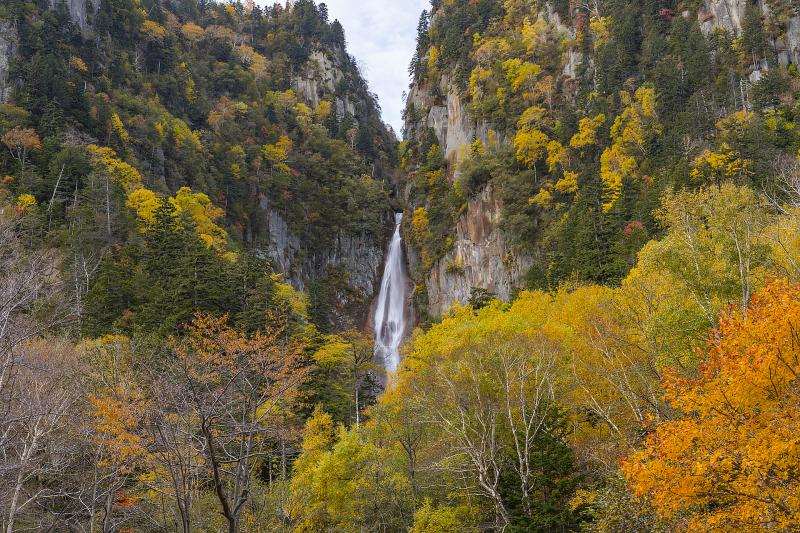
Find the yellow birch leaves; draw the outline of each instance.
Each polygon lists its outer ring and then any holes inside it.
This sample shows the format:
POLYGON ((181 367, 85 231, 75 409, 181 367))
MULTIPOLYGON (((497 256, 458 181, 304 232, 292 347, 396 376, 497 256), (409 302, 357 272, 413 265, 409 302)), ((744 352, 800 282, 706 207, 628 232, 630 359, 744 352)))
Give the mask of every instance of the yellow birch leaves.
POLYGON ((639 179, 639 162, 646 154, 646 144, 651 137, 660 133, 662 128, 658 121, 656 109, 656 94, 654 88, 640 87, 633 96, 625 92, 621 93, 623 103, 628 106, 615 120, 611 130, 612 145, 605 150, 601 157, 601 176, 604 186, 604 210, 609 211, 620 196, 624 181, 628 179, 639 179))

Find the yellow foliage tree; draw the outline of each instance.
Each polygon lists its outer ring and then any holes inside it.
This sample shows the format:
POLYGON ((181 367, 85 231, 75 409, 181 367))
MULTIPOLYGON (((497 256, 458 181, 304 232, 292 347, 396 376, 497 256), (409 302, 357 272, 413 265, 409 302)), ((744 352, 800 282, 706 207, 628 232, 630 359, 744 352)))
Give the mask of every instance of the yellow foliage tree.
POLYGON ((17 197, 15 206, 20 213, 26 213, 36 206, 37 202, 34 196, 30 194, 22 194, 17 197))
POLYGON ((286 163, 293 146, 292 140, 286 135, 282 135, 275 144, 267 144, 262 147, 262 155, 270 165, 270 169, 288 173, 290 169, 286 163))
POLYGON ((467 532, 476 532, 480 529, 472 525, 476 522, 473 510, 465 505, 456 507, 446 506, 435 507, 430 500, 426 500, 421 508, 416 512, 413 526, 408 533, 444 533, 467 532))
POLYGON ((578 188, 578 173, 570 171, 565 171, 563 177, 555 183, 554 188, 559 194, 573 194, 577 192, 578 188))
POLYGON ((627 107, 615 120, 611 129, 612 145, 604 151, 601 157, 601 177, 605 187, 605 194, 604 210, 610 210, 620 195, 624 180, 638 178, 638 159, 646 155, 646 143, 652 136, 660 133, 662 129, 657 117, 655 89, 648 87, 639 87, 633 96, 626 92, 621 93, 622 101, 627 107))
POLYGON ((80 72, 84 73, 88 72, 88 68, 84 61, 80 57, 76 56, 71 56, 69 63, 71 67, 80 72))
POLYGON ((100 465, 122 469, 123 472, 129 472, 146 457, 145 443, 140 435, 136 431, 140 422, 139 418, 131 406, 131 398, 125 397, 121 399, 110 395, 108 396, 90 396, 89 401, 93 407, 92 414, 95 424, 97 444, 101 446, 104 451, 100 465))
MULTIPOLYGON (((214 222, 224 216, 224 211, 214 205, 205 193, 195 193, 188 187, 181 187, 175 196, 167 199, 175 208, 176 217, 185 212, 191 219, 198 235, 208 247, 223 250, 227 242, 227 233, 214 222)), ((155 215, 163 200, 154 192, 145 188, 141 188, 129 193, 126 205, 134 210, 140 223, 140 231, 146 232, 151 224, 155 222, 155 215)))
POLYGON ((179 119, 175 119, 172 124, 172 134, 177 148, 189 147, 197 151, 202 150, 202 144, 199 135, 195 132, 183 121, 179 119))
POLYGON ((160 24, 152 20, 145 20, 140 29, 141 33, 149 40, 162 42, 167 35, 167 30, 160 24))
POLYGON ((548 209, 552 207, 553 198, 552 194, 548 188, 541 188, 537 194, 532 197, 528 200, 529 205, 534 205, 539 207, 543 209, 548 209))
POLYGON ((533 63, 523 61, 519 59, 511 59, 503 62, 502 67, 506 76, 506 80, 514 91, 519 91, 522 87, 527 88, 529 92, 533 91, 535 82, 542 71, 541 67, 533 63))
POLYGON ((301 454, 294 465, 294 475, 292 479, 292 496, 289 507, 290 515, 303 518, 295 527, 295 531, 314 531, 312 526, 328 520, 326 510, 321 506, 313 506, 315 486, 314 481, 315 468, 326 452, 330 450, 336 440, 336 427, 332 417, 324 411, 321 405, 317 405, 311 417, 306 422, 301 454))
POLYGON ((436 46, 432 46, 429 52, 428 59, 428 68, 432 70, 436 67, 439 55, 439 51, 436 46))
POLYGON ((420 245, 425 242, 430 232, 430 224, 426 209, 423 207, 419 207, 414 212, 412 218, 412 240, 420 245))
POLYGON ((314 112, 318 120, 323 120, 327 119, 330 115, 332 111, 332 102, 325 100, 321 100, 315 108, 314 112))
POLYGON ((113 132, 117 134, 118 138, 124 143, 129 142, 129 135, 121 119, 117 113, 113 113, 110 120, 110 126, 113 132))
POLYGON ((526 47, 528 54, 533 54, 547 34, 549 28, 547 22, 542 18, 538 18, 532 23, 530 18, 526 17, 523 22, 521 32, 522 40, 526 47))
POLYGON ((638 163, 635 157, 627 153, 622 144, 616 143, 605 150, 601 156, 601 177, 605 188, 603 208, 607 211, 611 209, 618 198, 621 192, 624 180, 634 178, 638 169, 638 163))
POLYGON ((596 145, 597 141, 597 130, 606 122, 606 117, 603 113, 592 118, 586 117, 579 121, 578 131, 570 140, 570 148, 579 149, 591 146, 596 145))
POLYGON ((541 129, 551 125, 545 109, 537 106, 532 106, 525 110, 520 117, 517 124, 518 130, 514 139, 514 144, 517 160, 529 167, 533 167, 535 163, 546 156, 555 147, 551 145, 550 139, 541 129))
POLYGON ((741 158, 724 142, 717 151, 706 150, 694 160, 692 170, 690 174, 692 178, 706 183, 713 182, 718 184, 725 180, 740 180, 752 176, 751 163, 749 160, 741 158))
POLYGON ((118 158, 116 153, 112 148, 98 146, 92 144, 87 147, 92 161, 96 168, 107 174, 129 194, 134 191, 142 187, 142 178, 140 174, 134 167, 118 158))
POLYGON ((533 167, 533 165, 547 154, 547 150, 550 139, 545 133, 534 127, 527 127, 518 131, 514 139, 514 144, 517 160, 529 167, 533 167))
POLYGON ((191 22, 188 22, 181 27, 181 31, 186 39, 193 43, 197 42, 203 38, 205 34, 204 29, 200 26, 191 22))
POLYGON ((236 47, 235 52, 240 61, 249 67, 251 71, 258 79, 265 75, 267 68, 267 59, 262 55, 257 52, 250 46, 245 44, 242 44, 236 47))
POLYGON ((292 481, 292 493, 289 508, 294 524, 294 533, 312 533, 320 531, 364 531, 375 530, 382 526, 391 531, 399 531, 403 514, 409 511, 402 506, 410 501, 408 480, 396 474, 393 469, 392 451, 380 448, 358 431, 340 428, 337 435, 331 418, 318 406, 306 426, 302 453, 295 464, 295 475, 292 481), (394 509, 394 513, 379 513, 376 509, 394 509))
POLYGON ((224 211, 214 205, 206 194, 193 192, 189 187, 181 187, 170 201, 175 206, 177 213, 187 213, 193 221, 198 234, 208 247, 222 248, 227 241, 227 233, 214 222, 224 216, 224 211))

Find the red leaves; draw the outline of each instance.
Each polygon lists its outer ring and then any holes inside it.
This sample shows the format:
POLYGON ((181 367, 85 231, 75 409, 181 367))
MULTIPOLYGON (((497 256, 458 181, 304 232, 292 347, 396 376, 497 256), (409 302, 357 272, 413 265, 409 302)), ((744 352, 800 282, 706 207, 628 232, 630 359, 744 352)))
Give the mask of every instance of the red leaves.
POLYGON ((661 8, 659 11, 659 16, 663 19, 669 22, 672 22, 674 18, 674 14, 672 10, 668 8, 661 8))

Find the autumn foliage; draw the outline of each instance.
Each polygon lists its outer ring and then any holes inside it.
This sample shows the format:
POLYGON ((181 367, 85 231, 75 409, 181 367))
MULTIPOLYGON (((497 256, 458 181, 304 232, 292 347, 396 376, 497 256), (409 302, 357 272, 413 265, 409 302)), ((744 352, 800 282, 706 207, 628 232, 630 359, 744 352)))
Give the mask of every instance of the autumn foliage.
POLYGON ((683 416, 659 425, 647 439, 645 448, 625 462, 624 470, 636 495, 648 498, 664 519, 682 518, 682 528, 693 531, 706 530, 745 531, 766 527, 781 531, 800 529, 800 329, 800 285, 775 280, 755 295, 748 311, 735 311, 724 317, 697 378, 685 379, 671 373, 664 383, 666 397, 683 416))

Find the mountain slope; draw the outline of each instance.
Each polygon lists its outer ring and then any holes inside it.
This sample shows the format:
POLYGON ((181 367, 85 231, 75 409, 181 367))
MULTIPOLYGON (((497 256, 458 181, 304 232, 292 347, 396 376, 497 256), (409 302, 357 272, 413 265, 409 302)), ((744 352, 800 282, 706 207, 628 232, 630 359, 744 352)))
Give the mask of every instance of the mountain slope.
POLYGON ((2 109, 2 136, 12 131, 30 131, 41 143, 18 159, 7 153, 0 159, 11 195, 32 194, 46 212, 47 223, 39 237, 70 248, 76 245, 58 231, 82 224, 80 239, 93 242, 73 262, 89 264, 89 282, 76 289, 78 299, 84 299, 109 247, 136 242, 137 222, 130 215, 131 195, 140 189, 171 197, 184 187, 205 195, 215 210, 212 217, 227 236, 225 246, 267 259, 297 288, 312 288, 314 316, 325 329, 340 321, 363 321, 376 284, 386 236, 389 180, 394 165, 395 139, 381 121, 378 105, 345 48, 344 32, 338 21, 328 22, 325 6, 299 0, 288 11, 279 5, 264 8, 190 1, 160 2, 125 0, 55 2, 49 11, 27 1, 5 2, 0 13, 0 97, 8 102, 2 109), (117 171, 126 164, 139 176, 130 184, 117 171), (79 222, 75 218, 80 206, 87 210, 79 222))
POLYGON ((422 303, 436 316, 455 302, 466 303, 475 287, 508 299, 518 287, 556 287, 567 278, 615 283, 632 267, 639 247, 661 231, 652 215, 663 192, 673 187, 697 187, 720 180, 720 164, 734 181, 766 190, 792 159, 798 145, 794 127, 797 62, 800 58, 800 20, 791 1, 749 2, 726 0, 703 2, 650 1, 638 3, 608 1, 587 7, 573 2, 477 1, 436 2, 420 23, 417 54, 411 68, 413 79, 406 110, 406 140, 401 150, 409 209, 420 224, 408 226, 417 255, 416 268, 422 303))

